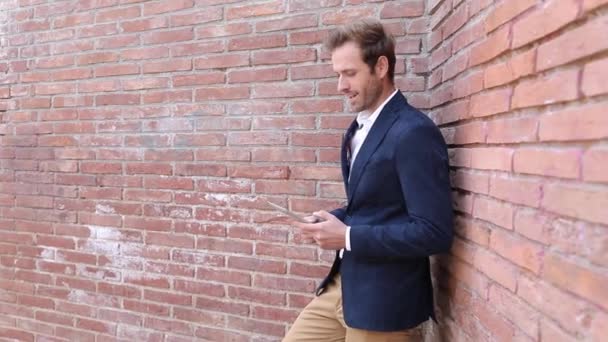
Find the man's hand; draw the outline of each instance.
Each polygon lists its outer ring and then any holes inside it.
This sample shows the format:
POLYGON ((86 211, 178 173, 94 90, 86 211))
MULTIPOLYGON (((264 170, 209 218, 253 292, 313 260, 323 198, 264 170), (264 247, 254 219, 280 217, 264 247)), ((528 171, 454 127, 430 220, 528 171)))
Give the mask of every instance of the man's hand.
POLYGON ((319 211, 312 214, 315 216, 308 216, 305 218, 307 221, 314 222, 315 217, 320 218, 322 222, 312 223, 307 223, 293 222, 293 225, 301 231, 303 237, 313 239, 322 249, 333 250, 337 250, 345 248, 345 239, 346 225, 333 215, 325 211, 319 211))

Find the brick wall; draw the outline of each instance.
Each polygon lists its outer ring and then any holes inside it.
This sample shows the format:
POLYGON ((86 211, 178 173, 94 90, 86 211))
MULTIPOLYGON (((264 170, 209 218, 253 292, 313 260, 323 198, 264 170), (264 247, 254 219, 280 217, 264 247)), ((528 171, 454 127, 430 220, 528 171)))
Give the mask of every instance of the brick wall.
POLYGON ((431 98, 432 115, 451 145, 457 235, 450 257, 441 257, 436 266, 439 287, 440 326, 433 332, 448 341, 605 341, 608 331, 608 173, 608 30, 607 1, 581 0, 473 0, 469 1, 431 0, 426 3, 430 21, 428 42, 430 76, 427 84, 431 98))
POLYGON ((440 324, 430 328, 428 340, 465 341, 502 340, 599 340, 608 325, 608 298, 601 286, 607 283, 607 151, 606 88, 608 12, 605 0, 519 1, 458 0, 428 1, 295 0, 263 1, 214 0, 148 1, 110 0, 64 1, 10 0, 0 3, 2 23, 0 74, 0 337, 29 341, 192 341, 278 341, 306 302, 333 255, 305 244, 261 202, 262 197, 303 212, 339 205, 344 196, 338 166, 338 149, 343 130, 353 117, 346 109, 320 40, 332 27, 362 16, 381 18, 398 41, 397 85, 414 105, 426 111, 440 125, 451 147, 458 236, 451 255, 435 259, 440 324))
POLYGON ((342 134, 353 116, 345 111, 343 97, 336 93, 336 78, 319 43, 330 28, 361 16, 382 17, 398 41, 398 83, 416 105, 429 107, 425 87, 426 59, 420 56, 427 31, 422 0, 394 3, 332 0, 238 1, 198 0, 131 1, 117 0, 63 1, 2 1, 2 56, 0 82, 1 136, 0 211, 0 337, 32 341, 63 339, 74 341, 190 341, 194 338, 216 341, 278 341, 310 297, 333 256, 303 243, 262 201, 262 197, 301 212, 336 207, 344 198, 338 155, 342 134))

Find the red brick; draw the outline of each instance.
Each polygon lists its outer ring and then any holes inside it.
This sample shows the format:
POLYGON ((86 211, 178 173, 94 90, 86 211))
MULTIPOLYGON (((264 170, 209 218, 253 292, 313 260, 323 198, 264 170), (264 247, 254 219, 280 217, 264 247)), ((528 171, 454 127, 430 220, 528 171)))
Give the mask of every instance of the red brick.
POLYGON ((380 12, 380 18, 384 19, 393 18, 412 17, 416 17, 420 16, 424 14, 424 1, 410 1, 402 4, 391 2, 384 4, 380 12))
POLYGON ((521 148, 516 150, 513 159, 513 168, 515 172, 535 174, 547 176, 570 178, 578 178, 580 173, 579 159, 582 151, 574 149, 550 149, 528 148, 521 148))
POLYGON ((289 11, 292 12, 324 8, 335 7, 341 4, 343 2, 340 0, 290 0, 289 5, 289 11))
POLYGON ((13 328, 3 328, 0 332, 2 336, 12 340, 13 339, 21 341, 32 342, 33 342, 35 338, 35 334, 25 331, 13 328))
POLYGON ((226 166, 222 165, 196 164, 189 164, 181 163, 178 165, 176 165, 175 171, 175 175, 182 176, 202 176, 221 177, 225 177, 227 174, 226 166))
MULTIPOLYGON (((157 316, 169 316, 170 307, 156 304, 148 303, 132 300, 126 300, 126 298, 123 302, 124 309, 129 311, 138 312, 144 314, 152 315, 157 316)), ((127 277, 128 274, 124 276, 127 277)))
POLYGON ((316 59, 316 50, 312 48, 291 48, 291 49, 280 51, 259 51, 253 52, 252 59, 252 64, 255 65, 278 64, 286 64, 313 61, 316 59))
POLYGON ((142 100, 142 104, 161 103, 171 103, 188 102, 188 103, 192 101, 192 91, 188 89, 184 90, 180 90, 170 91, 165 90, 159 91, 149 91, 143 95, 142 100))
POLYGON ((538 6, 535 10, 514 23, 513 30, 513 47, 517 48, 524 45, 546 36, 574 20, 577 16, 579 12, 580 6, 579 2, 575 0, 558 1, 552 0, 538 6))
POLYGON ((290 309, 286 309, 272 308, 265 306, 255 306, 253 309, 252 317, 258 319, 271 320, 275 322, 284 322, 289 323, 294 321, 298 316, 299 310, 290 309))
POLYGON ((263 303, 269 305, 285 305, 286 301, 285 294, 271 291, 255 289, 247 288, 236 287, 230 286, 228 289, 228 297, 242 301, 263 303))
POLYGON ((329 133, 325 134, 317 133, 316 134, 310 133, 292 133, 292 143, 294 146, 321 147, 341 147, 342 135, 338 133, 329 133))
MULTIPOLYGON (((286 243, 288 240, 288 232, 278 229, 269 229, 259 230, 252 226, 233 226, 228 231, 228 237, 242 239, 257 241, 264 241, 286 243)), ((243 196, 241 201, 235 200, 233 202, 235 207, 261 209, 269 209, 267 201, 259 199, 257 201, 253 201, 247 195, 243 196)), ((269 263, 267 264, 277 266, 280 265, 285 265, 284 261, 279 263, 269 263)), ((250 258, 244 261, 251 261, 250 258)), ((277 272, 281 274, 286 272, 277 272)), ((271 273, 277 273, 276 271, 271 273)))
POLYGON ((602 339, 606 331, 606 327, 608 323, 608 315, 605 313, 597 313, 593 320, 591 327, 591 339, 594 340, 598 340, 598 341, 602 339))
POLYGON ((149 47, 121 50, 121 56, 123 60, 136 60, 149 59, 151 55, 157 58, 169 57, 169 48, 162 46, 155 47, 149 47))
POLYGON ((608 222, 608 212, 604 210, 608 202, 608 192, 601 189, 583 187, 574 185, 556 184, 552 184, 544 186, 544 195, 542 201, 542 207, 549 211, 576 218, 587 221, 605 224, 608 222))
POLYGON ((101 106, 108 105, 133 105, 140 104, 140 96, 136 94, 115 94, 111 95, 97 95, 95 98, 96 104, 101 106))
POLYGON ((80 164, 80 171, 83 173, 122 173, 122 164, 118 163, 98 162, 84 162, 80 164))
POLYGON ((589 11, 594 9, 598 7, 607 3, 608 3, 608 1, 606 0, 584 0, 583 7, 583 8, 585 11, 589 11))
MULTIPOLYGON (((120 85, 119 81, 113 79, 107 80, 94 80, 86 82, 80 82, 78 86, 78 91, 83 93, 96 92, 112 92, 116 91, 120 89, 120 85)), ((110 70, 115 70, 114 68, 110 70)))
POLYGON ((194 60, 195 69, 205 69, 224 68, 244 66, 249 66, 249 54, 239 53, 241 54, 226 54, 219 56, 207 56, 200 58, 194 60))
POLYGON ((569 69, 534 79, 524 81, 520 83, 515 87, 512 100, 512 109, 534 106, 545 105, 549 104, 575 100, 578 96, 578 90, 577 88, 579 76, 579 71, 576 69, 569 69))
MULTIPOLYGON (((445 1, 441 2, 440 0, 440 6, 436 8, 436 10, 428 13, 432 13, 430 24, 430 28, 434 30, 435 29, 437 28, 438 24, 442 22, 444 19, 450 12, 452 8, 452 1, 445 1)), ((429 7, 433 7, 434 6, 438 4, 430 4, 429 7)))
POLYGON ((605 114, 605 107, 602 103, 576 107, 549 113, 540 118, 539 137, 540 141, 550 141, 587 140, 604 138, 608 136, 608 118, 605 114))
POLYGON ((144 63, 142 73, 162 73, 180 71, 185 71, 192 70, 192 61, 189 59, 182 60, 174 59, 165 61, 151 62, 144 63))
POLYGON ((168 28, 168 22, 167 18, 163 17, 157 17, 153 18, 149 18, 137 20, 129 21, 124 21, 120 23, 123 32, 129 33, 134 32, 138 32, 156 29, 164 28, 168 28))
POLYGON ((299 15, 285 18, 263 21, 256 23, 256 32, 284 31, 304 28, 311 27, 316 27, 318 23, 317 15, 313 14, 302 14, 304 15, 299 15))
POLYGON ((283 34, 276 34, 274 35, 263 35, 251 37, 235 38, 231 39, 228 44, 228 51, 245 50, 253 50, 270 48, 279 47, 286 47, 286 36, 283 34))
POLYGON ((539 207, 542 191, 541 184, 537 181, 518 178, 505 178, 496 176, 490 178, 490 189, 489 194, 494 197, 513 203, 521 204, 532 207, 539 207))
POLYGON ((220 7, 206 7, 198 7, 197 11, 193 13, 182 14, 176 15, 171 15, 170 20, 172 27, 194 25, 198 25, 209 22, 217 21, 222 19, 223 15, 223 9, 220 7))
POLYGON ((513 223, 514 209, 513 205, 488 198, 480 197, 476 197, 474 201, 473 216, 495 224, 508 229, 513 229, 513 223))
POLYGON ((196 35, 199 39, 206 38, 210 38, 230 36, 235 35, 248 34, 252 32, 252 28, 250 24, 246 23, 227 23, 229 24, 215 26, 201 27, 196 29, 196 35))
POLYGON ((510 26, 508 25, 492 33, 482 42, 472 48, 469 66, 474 66, 488 61, 493 59, 508 50, 511 44, 510 30, 510 26))
POLYGON ((445 61, 449 59, 452 54, 451 46, 449 43, 432 52, 430 58, 430 63, 429 65, 431 69, 434 69, 445 62, 445 61))
POLYGON ((274 276, 264 275, 258 275, 260 274, 254 276, 254 286, 261 288, 271 289, 296 292, 303 292, 308 293, 314 290, 315 283, 311 280, 306 279, 286 278, 274 276))
POLYGON ((140 6, 132 6, 130 7, 124 7, 105 10, 97 12, 95 16, 95 22, 98 23, 112 21, 121 21, 121 20, 134 18, 140 16, 140 6))
POLYGON ((254 149, 252 153, 252 157, 253 161, 268 162, 275 162, 279 161, 290 162, 313 162, 317 159, 313 150, 308 150, 300 149, 296 150, 288 149, 273 148, 271 149, 254 149))
POLYGON ((226 9, 226 18, 230 20, 243 18, 264 16, 273 14, 282 13, 285 11, 284 3, 281 1, 272 1, 268 2, 259 4, 249 5, 234 7, 230 7, 226 9))
POLYGON ((495 254, 481 248, 475 255, 475 266, 490 278, 511 291, 515 291, 518 281, 518 273, 515 267, 511 264, 495 254))
MULTIPOLYGON (((116 24, 111 22, 111 23, 97 25, 84 27, 78 29, 77 34, 78 38, 86 38, 108 36, 114 35, 118 33, 118 30, 116 24)), ((111 40, 113 39, 104 39, 104 44, 110 44, 108 45, 116 44, 118 45, 133 42, 137 37, 129 37, 124 40, 120 39, 111 40)))
POLYGON ((461 120, 467 118, 469 114, 469 99, 465 100, 457 101, 451 103, 446 106, 436 109, 430 115, 433 119, 434 122, 438 125, 449 123, 461 120))
POLYGON ((467 66, 468 62, 468 54, 460 54, 447 62, 444 67, 444 71, 442 77, 443 82, 447 81, 465 70, 467 66))
POLYGON ((122 35, 124 36, 119 36, 104 38, 98 40, 97 45, 99 49, 113 49, 125 47, 130 46, 134 46, 139 45, 140 39, 139 35, 122 35))
POLYGON ((225 45, 223 41, 214 41, 210 42, 184 43, 170 46, 171 54, 174 57, 196 55, 200 55, 208 53, 222 52, 225 48, 225 45))
POLYGON ((550 220, 549 217, 541 212, 527 209, 520 209, 515 213, 514 224, 515 231, 524 236, 532 240, 545 244, 549 244, 549 237, 548 233, 550 220))
POLYGON ((312 96, 314 93, 314 84, 310 83, 299 83, 293 84, 286 88, 283 84, 274 84, 261 84, 253 86, 253 98, 281 98, 283 97, 288 98, 299 97, 312 96))
POLYGON ((506 148, 495 147, 497 148, 486 147, 488 148, 476 148, 471 150, 471 167, 478 169, 500 170, 507 171, 511 171, 512 158, 513 154, 513 150, 506 148))
POLYGON ((460 192, 453 192, 452 197, 454 208, 457 211, 468 214, 472 214, 473 210, 473 194, 458 193, 460 192))
POLYGON ((422 43, 420 38, 405 38, 401 39, 396 39, 395 54, 419 54, 422 46, 422 43))
POLYGON ((506 258, 516 264, 533 272, 538 275, 540 272, 544 251, 541 245, 513 235, 504 231, 498 230, 493 230, 490 240, 490 247, 500 255, 506 258))
POLYGON ((453 85, 453 98, 457 99, 473 94, 477 93, 483 89, 483 74, 482 70, 477 72, 469 73, 468 75, 462 78, 456 78, 453 85))
MULTIPOLYGON (((476 143, 482 143, 486 141, 486 124, 482 122, 473 122, 453 127, 454 129, 454 134, 451 142, 446 140, 447 144, 456 144, 458 145, 476 143)), ((445 131, 447 135, 449 131, 445 131)))
POLYGON ((177 11, 194 7, 194 0, 163 0, 149 3, 145 3, 143 6, 144 11, 143 12, 145 16, 177 11))
POLYGON ((457 188, 477 193, 487 194, 489 190, 489 178, 487 174, 474 173, 463 170, 457 170, 452 180, 452 185, 457 188))
MULTIPOLYGON (((142 78, 126 80, 121 80, 122 90, 139 90, 146 89, 163 88, 168 87, 169 79, 165 77, 150 77, 146 78, 142 78)), ((144 100, 146 97, 144 95, 144 100)))
POLYGON ((584 95, 589 97, 608 93, 608 86, 604 80, 608 79, 608 57, 603 59, 597 60, 589 63, 585 65, 583 72, 583 78, 582 82, 581 89, 584 95))
POLYGON ((566 342, 571 341, 577 338, 569 334, 555 324, 547 320, 543 320, 540 324, 540 332, 543 341, 547 341, 566 342))
POLYGON ((608 165, 608 149, 599 147, 587 150, 583 155, 582 164, 583 174, 583 178, 585 181, 596 182, 601 182, 608 183, 608 173, 605 172, 605 166, 608 165))
POLYGON ((130 75, 139 73, 139 66, 136 64, 120 64, 122 65, 117 65, 99 66, 94 69, 95 77, 113 76, 122 75, 130 75))
POLYGON ((458 217, 456 220, 456 224, 455 227, 457 234, 467 240, 472 241, 479 245, 485 246, 489 246, 490 232, 490 228, 488 228, 489 224, 484 223, 480 221, 470 219, 466 219, 462 217, 458 217))
POLYGON ((251 160, 249 151, 245 151, 234 149, 223 149, 216 148, 212 149, 201 149, 196 151, 195 159, 201 161, 239 161, 247 161, 251 160))
POLYGON ((518 16, 536 4, 536 0, 517 0, 515 1, 503 1, 498 5, 493 8, 485 21, 485 29, 487 33, 506 23, 511 21, 518 16))
POLYGON ((224 87, 204 88, 200 88, 196 89, 195 94, 195 101, 216 100, 226 100, 241 99, 245 99, 250 97, 250 91, 249 86, 222 86, 224 87))
POLYGON ((467 24, 468 14, 468 10, 467 6, 459 6, 456 10, 452 12, 443 25, 442 34, 444 41, 449 37, 455 32, 461 29, 463 25, 467 24))
POLYGON ((163 189, 186 190, 194 190, 193 181, 190 179, 175 177, 156 177, 150 176, 144 179, 144 185, 146 188, 157 189, 163 189))
POLYGON ((296 32, 289 33, 289 39, 290 45, 302 45, 307 44, 305 45, 312 44, 321 43, 329 33, 330 30, 318 30, 316 29, 312 31, 296 32))
POLYGON ((171 43, 181 41, 185 41, 192 40, 194 37, 193 28, 186 28, 184 29, 180 29, 168 31, 164 31, 152 32, 143 34, 142 38, 142 42, 146 44, 158 44, 171 43))
POLYGON ((503 341, 509 341, 518 340, 515 329, 510 323, 510 322, 500 315, 501 314, 496 313, 494 307, 488 306, 486 302, 474 299, 472 309, 473 309, 473 313, 478 319, 481 325, 487 329, 494 340, 503 341))
POLYGON ((314 183, 305 181, 285 181, 263 180, 259 180, 255 182, 256 188, 256 192, 264 194, 282 194, 305 195, 313 195, 315 191, 314 183))
POLYGON ((531 142, 536 141, 538 129, 538 119, 535 117, 520 117, 512 119, 492 120, 487 123, 487 143, 514 143, 531 142))
POLYGON ((50 58, 39 58, 35 65, 37 69, 41 69, 56 68, 60 68, 74 65, 74 56, 57 56, 50 58))
POLYGON ((494 64, 486 68, 484 74, 484 88, 490 88, 509 83, 525 76, 532 74, 534 70, 534 62, 536 58, 536 49, 532 49, 514 56, 510 58, 505 62, 502 61, 494 64))
POLYGON ((286 68, 282 67, 275 67, 277 68, 257 69, 232 71, 228 73, 228 83, 243 83, 256 82, 275 81, 279 81, 287 79, 287 72, 286 68))
POLYGON ((256 253, 270 256, 283 258, 291 260, 316 260, 317 254, 315 249, 307 246, 297 247, 292 247, 294 246, 287 247, 280 245, 275 245, 263 243, 256 243, 256 253))
POLYGON ((69 15, 56 17, 53 21, 53 28, 62 28, 76 26, 80 26, 88 24, 92 24, 94 21, 94 12, 89 12, 87 13, 80 13, 69 15))
POLYGON ((173 85, 175 87, 183 86, 200 85, 216 84, 220 84, 224 83, 225 79, 225 73, 221 72, 209 72, 207 73, 198 74, 182 75, 176 75, 172 77, 173 85))
POLYGON ((605 309, 608 307, 608 297, 605 290, 605 285, 608 280, 606 276, 598 269, 589 268, 581 265, 578 265, 573 262, 555 254, 547 254, 544 259, 544 278, 555 284, 562 289, 572 292, 605 309))

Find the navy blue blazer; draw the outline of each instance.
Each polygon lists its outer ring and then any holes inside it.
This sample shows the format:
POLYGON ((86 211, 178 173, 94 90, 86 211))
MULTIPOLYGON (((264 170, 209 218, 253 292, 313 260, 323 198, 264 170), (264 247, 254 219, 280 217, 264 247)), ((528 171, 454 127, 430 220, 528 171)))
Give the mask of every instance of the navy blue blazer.
POLYGON ((446 252, 450 249, 453 237, 453 216, 447 147, 439 129, 427 116, 408 104, 403 95, 399 91, 385 106, 374 123, 355 160, 350 177, 346 150, 343 141, 342 152, 342 171, 348 201, 346 206, 332 211, 335 216, 351 227, 350 233, 351 251, 346 251, 341 260, 336 252, 336 258, 328 275, 321 283, 316 294, 321 295, 338 271, 342 276, 342 299, 345 322, 349 327, 377 331, 396 331, 412 328, 434 316, 433 297, 429 260, 430 255, 446 252))

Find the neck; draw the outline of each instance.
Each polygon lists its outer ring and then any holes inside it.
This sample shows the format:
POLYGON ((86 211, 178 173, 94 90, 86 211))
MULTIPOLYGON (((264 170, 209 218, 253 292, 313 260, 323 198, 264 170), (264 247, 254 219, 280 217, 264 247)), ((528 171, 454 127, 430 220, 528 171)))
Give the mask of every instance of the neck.
POLYGON ((396 89, 393 84, 389 84, 382 87, 382 90, 376 102, 373 107, 369 109, 369 115, 371 115, 396 89))

